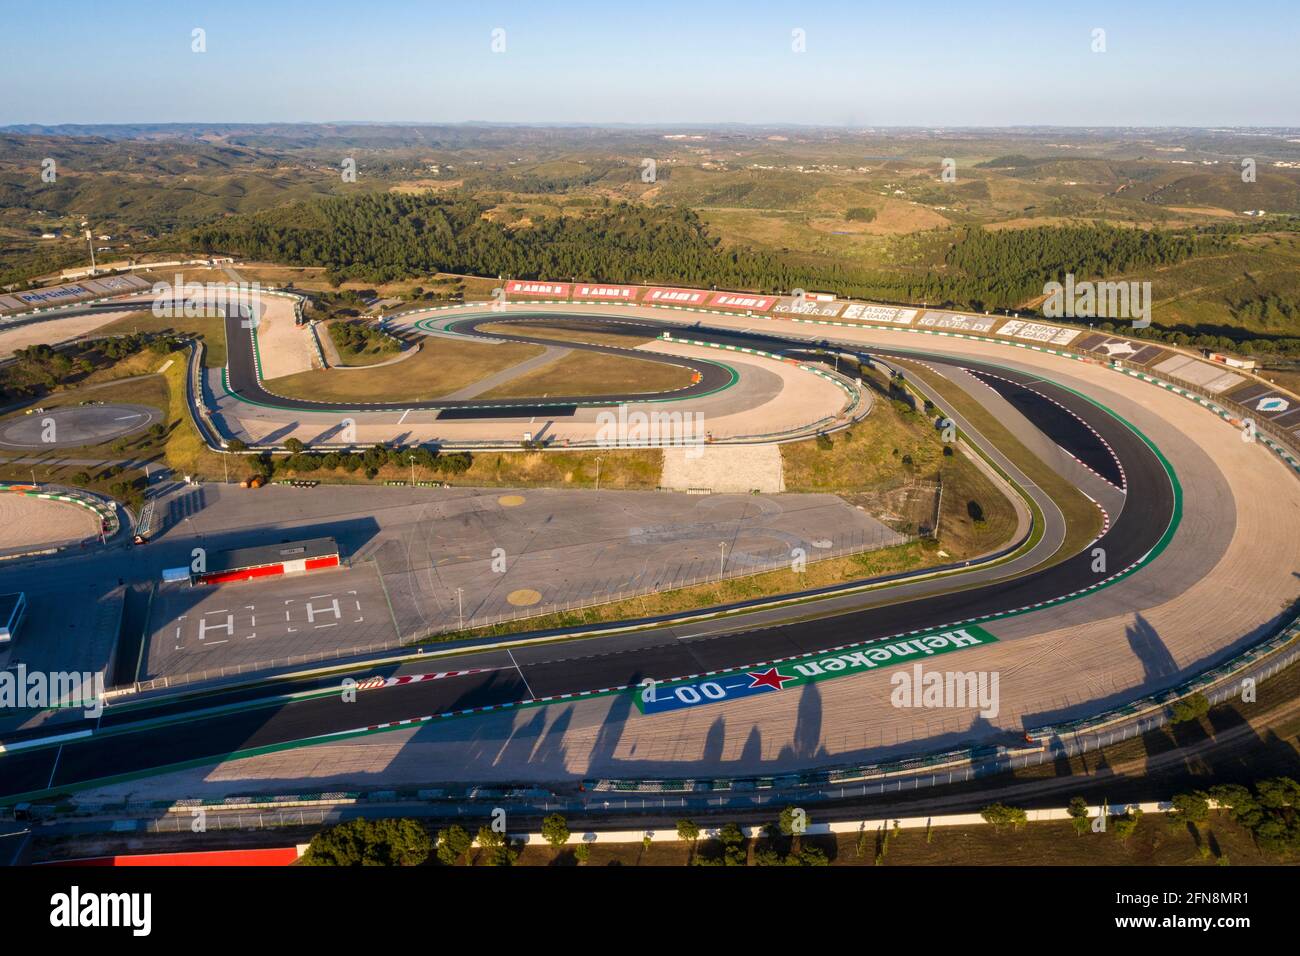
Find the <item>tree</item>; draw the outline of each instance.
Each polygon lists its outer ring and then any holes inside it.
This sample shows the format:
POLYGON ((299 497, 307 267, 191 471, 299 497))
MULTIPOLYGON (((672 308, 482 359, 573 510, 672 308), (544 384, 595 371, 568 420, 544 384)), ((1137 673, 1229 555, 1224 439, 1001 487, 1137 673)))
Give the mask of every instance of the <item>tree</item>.
POLYGON ((574 855, 579 865, 583 865, 587 863, 590 857, 590 844, 584 842, 575 847, 574 855))
POLYGON ((485 824, 481 826, 477 832, 477 841, 480 847, 484 849, 490 849, 498 847, 503 843, 505 838, 504 834, 495 830, 490 826, 485 824))
POLYGON ((1124 843, 1132 835, 1139 823, 1143 812, 1140 808, 1134 807, 1122 816, 1111 817, 1111 826, 1118 838, 1124 843))
POLYGON ((466 830, 458 825, 453 825, 447 829, 437 831, 437 855, 439 860, 446 865, 455 865, 461 862, 465 857, 472 845, 472 839, 466 830))
POLYGON ((790 854, 786 861, 787 865, 812 866, 829 866, 829 859, 824 850, 814 844, 806 844, 790 854))
POLYGON ((983 808, 980 812, 985 821, 997 828, 1008 824, 1014 829, 1027 822, 1027 815, 1024 809, 1005 805, 1001 803, 994 803, 983 808))
POLYGON ((288 437, 284 443, 285 449, 292 454, 297 454, 302 452, 305 446, 302 441, 295 437, 288 437))
POLYGON ((1210 708, 1210 703, 1203 693, 1197 692, 1174 703, 1171 707, 1169 722, 1172 726, 1180 723, 1196 721, 1207 714, 1210 708))
POLYGON ((781 812, 778 823, 781 833, 788 837, 801 835, 806 828, 809 821, 807 814, 802 809, 787 805, 781 812))
POLYGON ((1197 824, 1204 822, 1208 819, 1210 808, 1210 799, 1208 794, 1202 791, 1176 794, 1171 799, 1172 809, 1168 815, 1176 822, 1184 822, 1193 827, 1197 824))
POLYGON ((676 824, 676 831, 679 839, 689 843, 690 847, 688 855, 688 861, 694 857, 696 847, 700 833, 700 829, 698 825, 689 819, 679 819, 676 824))
POLYGON ((357 819, 326 828, 315 835, 302 858, 302 864, 322 866, 417 866, 426 862, 433 847, 426 829, 418 822, 410 819, 383 819, 377 820, 357 819))
POLYGON ((508 839, 503 838, 499 845, 495 846, 487 853, 485 861, 488 866, 512 866, 518 861, 519 851, 508 839))
POLYGON ((1090 828, 1089 813, 1089 807, 1084 797, 1075 795, 1069 802, 1068 811, 1072 824, 1078 835, 1084 834, 1090 828))
POLYGON ((723 848, 723 863, 727 866, 745 866, 747 861, 747 849, 743 833, 736 823, 727 823, 719 830, 718 839, 723 848))
POLYGON ((570 833, 566 820, 561 814, 555 813, 543 818, 541 832, 544 839, 554 847, 557 851, 569 841, 570 833))

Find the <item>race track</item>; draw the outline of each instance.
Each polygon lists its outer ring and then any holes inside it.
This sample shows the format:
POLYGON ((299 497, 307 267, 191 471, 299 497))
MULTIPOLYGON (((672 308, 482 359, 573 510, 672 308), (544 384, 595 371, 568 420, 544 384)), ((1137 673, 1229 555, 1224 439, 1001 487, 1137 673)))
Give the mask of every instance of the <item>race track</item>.
MULTIPOLYGON (((107 715, 97 736, 0 757, 8 797, 183 764, 206 765, 232 754, 272 751, 251 761, 288 774, 296 764, 276 751, 305 738, 337 749, 349 736, 416 720, 400 738, 438 766, 429 778, 552 779, 624 765, 643 772, 715 773, 761 765, 780 770, 827 763, 826 741, 843 739, 834 752, 861 754, 863 733, 845 721, 855 679, 825 685, 829 707, 816 747, 780 745, 780 734, 807 735, 804 705, 781 693, 671 716, 636 715, 632 691, 646 678, 668 681, 725 671, 778 671, 826 650, 876 646, 905 635, 979 624, 1002 643, 962 653, 974 660, 998 660, 1019 695, 1008 709, 1024 722, 1097 711, 1099 703, 1170 685, 1193 667, 1265 632, 1280 606, 1295 595, 1300 498, 1278 461, 1191 403, 1093 364, 1041 356, 994 343, 933 339, 900 331, 865 329, 831 333, 832 345, 857 354, 927 363, 996 413, 1015 416, 1022 440, 1063 473, 1076 468, 1106 505, 1108 525, 1099 539, 1072 555, 1058 553, 1065 529, 1048 500, 1026 487, 1044 515, 1040 541, 1024 555, 1002 565, 972 569, 955 579, 905 582, 879 594, 827 597, 812 614, 781 609, 632 633, 462 654, 442 665, 462 673, 365 692, 345 706, 324 681, 292 686, 321 694, 246 706, 273 687, 207 697, 202 706, 233 705, 236 709, 197 716, 194 703, 175 702, 107 715), (535 745, 553 727, 570 752, 563 770, 542 761, 477 761, 475 740, 490 739, 504 748, 526 722, 535 745), (718 763, 750 721, 770 736, 748 760, 718 763), (739 724, 721 750, 698 746, 724 714, 739 724), (141 728, 137 722, 150 716, 184 720, 177 726, 141 728), (1137 661, 1110 661, 1118 634, 1137 661), (1174 622, 1180 630, 1161 634, 1151 622, 1174 622), (604 742, 608 733, 621 743, 618 757, 604 742), (1260 492, 1272 479, 1277 492, 1266 502, 1260 492), (1106 554, 1105 571, 1094 570, 1096 551, 1106 554), (578 758, 578 746, 592 746, 591 756, 578 758)), ((663 317, 637 308, 616 318, 680 332, 687 323, 693 340, 777 351, 824 342, 818 329, 732 318, 663 317)), ((913 720, 909 737, 895 731, 893 745, 915 748, 941 743, 930 724, 913 720)), ((997 742, 1015 739, 1005 725, 974 723, 961 739, 997 742)), ((858 709, 872 723, 899 727, 909 715, 858 709)), ((380 671, 407 675, 437 670, 432 660, 380 671)), ((577 310, 570 306, 537 313, 571 320, 577 310)), ((467 331, 490 317, 462 318, 467 331)), ((879 707, 878 689, 865 697, 879 707)))

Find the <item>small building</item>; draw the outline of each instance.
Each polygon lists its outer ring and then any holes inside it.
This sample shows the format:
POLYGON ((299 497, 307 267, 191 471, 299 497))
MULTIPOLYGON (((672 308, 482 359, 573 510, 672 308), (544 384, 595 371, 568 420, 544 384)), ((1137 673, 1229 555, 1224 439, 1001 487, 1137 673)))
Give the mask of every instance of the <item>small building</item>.
POLYGON ((341 564, 339 548, 335 539, 331 537, 311 539, 217 552, 207 555, 206 566, 200 571, 190 571, 191 584, 214 584, 308 572, 331 567, 337 567, 341 564))
POLYGON ((0 643, 8 643, 15 639, 27 609, 27 603, 24 592, 18 592, 0 595, 0 643))

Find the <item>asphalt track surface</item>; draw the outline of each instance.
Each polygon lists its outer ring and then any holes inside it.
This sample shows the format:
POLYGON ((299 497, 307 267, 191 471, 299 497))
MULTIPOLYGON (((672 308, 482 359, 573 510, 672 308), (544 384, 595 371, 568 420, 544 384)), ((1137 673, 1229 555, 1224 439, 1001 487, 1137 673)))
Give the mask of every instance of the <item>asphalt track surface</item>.
MULTIPOLYGON (((700 378, 686 387, 665 393, 619 393, 594 396, 552 396, 503 400, 462 399, 346 404, 327 403, 276 395, 264 387, 256 370, 252 334, 248 320, 228 314, 225 322, 228 359, 227 389, 238 398, 263 406, 308 411, 396 411, 412 409, 469 409, 482 411, 481 417, 489 417, 491 409, 499 409, 510 418, 556 409, 556 414, 572 414, 575 407, 701 397, 731 385, 735 377, 729 369, 716 363, 644 351, 634 352, 637 359, 692 369, 700 378)), ((449 325, 450 331, 475 336, 478 325, 503 321, 499 316, 477 316, 449 325)), ((562 342, 565 348, 628 357, 630 349, 577 342, 562 342)), ((495 332, 483 337, 547 346, 555 346, 558 340, 495 332)), ((644 321, 636 330, 626 329, 627 334, 655 338, 664 327, 644 321)), ((577 316, 540 316, 551 321, 584 322, 603 328, 599 320, 577 316)), ((518 321, 524 317, 512 314, 508 321, 518 321)))
MULTIPOLYGON (((422 667, 491 668, 481 673, 360 692, 354 703, 341 703, 337 694, 204 717, 177 725, 135 730, 0 756, 0 799, 188 762, 203 764, 235 752, 406 719, 607 688, 634 686, 647 677, 663 680, 817 652, 829 648, 890 638, 912 630, 942 628, 961 620, 1007 613, 1066 595, 1097 582, 1089 548, 1014 579, 815 619, 713 634, 706 639, 684 640, 675 627, 649 632, 622 643, 609 638, 539 646, 514 652, 484 651, 457 657, 452 663, 422 667)), ((1105 548, 1110 568, 1125 568, 1149 554, 1169 528, 1176 508, 1175 490, 1159 457, 1138 434, 1099 406, 1072 391, 1031 375, 974 361, 962 361, 962 367, 1014 383, 1066 408, 1071 416, 1041 416, 1040 425, 1050 428, 1069 419, 1071 435, 1047 433, 1060 444, 1077 441, 1075 416, 1088 424, 1121 462, 1130 493, 1143 507, 1123 507, 1095 546, 1105 548)), ((170 703, 157 709, 106 713, 100 731, 146 717, 182 714, 191 709, 249 696, 244 690, 236 695, 210 698, 206 703, 170 703)), ((717 332, 696 327, 690 337, 767 348, 780 337, 717 332)), ((923 351, 867 350, 875 354, 952 363, 952 356, 929 356, 923 351)))
POLYGON ((81 447, 105 442, 133 433, 162 420, 162 413, 150 406, 114 403, 97 405, 53 407, 42 413, 15 418, 0 426, 0 447, 44 450, 63 447, 81 447), (46 420, 52 420, 55 426, 54 439, 46 441, 44 437, 46 420))
POLYGON ((972 374, 995 391, 1033 424, 1056 441, 1059 446, 1094 472, 1117 488, 1124 488, 1124 476, 1115 458, 1099 437, 1081 421, 1034 389, 1009 380, 1002 374, 995 376, 973 369, 972 374))

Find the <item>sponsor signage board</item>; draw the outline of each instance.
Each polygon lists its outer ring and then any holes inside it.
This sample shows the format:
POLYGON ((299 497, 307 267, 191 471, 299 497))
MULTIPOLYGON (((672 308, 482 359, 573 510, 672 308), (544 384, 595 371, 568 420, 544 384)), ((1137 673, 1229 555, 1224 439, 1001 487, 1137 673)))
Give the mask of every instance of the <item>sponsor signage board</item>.
POLYGON ((982 333, 988 333, 993 327, 996 320, 992 317, 965 316, 951 313, 933 312, 927 312, 918 321, 919 325, 933 328, 982 333))
POLYGON ((911 324, 917 313, 916 309, 903 309, 892 307, 874 305, 858 304, 848 305, 841 318, 848 320, 905 325, 911 324))
POLYGON ((559 283, 524 280, 509 280, 506 285, 505 290, 508 295, 537 296, 560 298, 569 298, 569 285, 565 283, 559 283))
POLYGON ((789 296, 780 298, 777 302, 772 311, 779 314, 787 314, 828 318, 836 317, 843 306, 832 299, 828 301, 810 295, 801 300, 789 296))
POLYGON ((596 284, 575 284, 572 298, 576 300, 616 301, 626 301, 633 302, 637 300, 639 290, 636 286, 596 284))
POLYGON ((642 298, 642 303, 650 304, 696 306, 704 304, 709 294, 708 291, 676 288, 651 287, 642 298))
POLYGON ((17 299, 30 305, 40 305, 89 297, 93 294, 84 287, 78 284, 53 287, 49 289, 13 293, 17 299))
POLYGON ((776 302, 776 297, 745 293, 735 293, 719 292, 713 294, 709 302, 710 306, 723 308, 761 312, 765 312, 771 309, 776 302))
POLYGON ((634 688, 632 692, 637 707, 643 714, 657 714, 708 704, 768 694, 806 683, 912 663, 967 647, 997 643, 997 638, 977 624, 860 646, 849 650, 830 652, 786 662, 716 675, 634 688))
POLYGON ((1019 338, 1046 344, 1066 345, 1080 334, 1078 330, 1018 320, 1008 321, 996 334, 1019 338))

